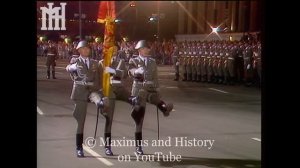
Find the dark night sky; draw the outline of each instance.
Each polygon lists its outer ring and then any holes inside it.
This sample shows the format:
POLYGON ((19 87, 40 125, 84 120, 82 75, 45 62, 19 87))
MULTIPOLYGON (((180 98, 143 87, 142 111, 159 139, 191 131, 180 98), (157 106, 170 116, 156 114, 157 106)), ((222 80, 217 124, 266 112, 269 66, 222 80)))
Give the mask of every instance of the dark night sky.
MULTIPOLYGON (((129 7, 117 17, 124 21, 117 25, 116 34, 120 36, 128 36, 132 39, 144 39, 154 38, 153 36, 157 31, 157 24, 148 22, 149 18, 152 14, 156 13, 157 9, 157 1, 135 1, 136 7, 129 7), (137 17, 137 23, 136 20, 136 15, 137 17)), ((177 31, 177 6, 169 1, 160 1, 160 12, 165 14, 165 18, 160 20, 160 31, 161 37, 173 38, 177 31)), ((86 13, 86 20, 96 21, 98 12, 99 4, 100 1, 82 1, 81 4, 82 13, 86 13)), ((78 13, 79 9, 79 1, 67 1, 66 10, 66 19, 74 19, 74 13, 78 13)), ((118 13, 123 8, 131 1, 116 1, 116 12, 118 13)), ((37 1, 37 17, 40 17, 39 7, 43 6, 47 6, 47 1, 37 1)), ((59 3, 65 1, 55 1, 53 6, 60 6, 59 3)))

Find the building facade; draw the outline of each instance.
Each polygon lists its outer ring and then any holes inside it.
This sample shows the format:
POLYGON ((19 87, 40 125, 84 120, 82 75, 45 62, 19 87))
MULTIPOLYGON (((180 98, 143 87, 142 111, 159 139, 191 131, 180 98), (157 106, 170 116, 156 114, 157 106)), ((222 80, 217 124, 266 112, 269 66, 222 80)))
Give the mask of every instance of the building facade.
POLYGON ((221 31, 226 32, 257 32, 261 31, 262 19, 262 1, 177 1, 178 5, 178 34, 206 34, 211 32, 212 30, 210 26, 215 27, 219 27, 221 31))

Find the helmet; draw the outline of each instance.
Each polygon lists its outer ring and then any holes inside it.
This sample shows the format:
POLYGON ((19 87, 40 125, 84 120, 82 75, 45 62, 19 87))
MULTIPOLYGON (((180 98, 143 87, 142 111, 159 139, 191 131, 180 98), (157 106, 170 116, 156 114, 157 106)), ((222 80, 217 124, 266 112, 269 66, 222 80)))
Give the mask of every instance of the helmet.
POLYGON ((88 45, 87 41, 83 41, 85 40, 81 41, 80 41, 77 46, 76 49, 77 50, 82 47, 88 47, 88 45))
POLYGON ((135 47, 135 49, 139 49, 145 47, 149 48, 149 47, 146 42, 145 40, 142 40, 138 41, 138 42, 135 47))

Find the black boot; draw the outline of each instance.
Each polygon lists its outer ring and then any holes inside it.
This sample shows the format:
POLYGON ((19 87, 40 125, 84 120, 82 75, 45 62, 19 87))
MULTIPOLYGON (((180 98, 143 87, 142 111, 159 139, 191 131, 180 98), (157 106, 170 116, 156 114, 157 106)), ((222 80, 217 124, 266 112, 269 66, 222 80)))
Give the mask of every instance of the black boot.
POLYGON ((197 74, 194 74, 193 77, 193 82, 197 82, 197 74))
POLYGON ((133 107, 133 109, 131 113, 131 116, 134 120, 137 126, 139 124, 144 117, 145 113, 145 107, 139 106, 141 107, 133 107))
POLYGON ((188 73, 188 79, 186 80, 191 81, 192 81, 192 73, 188 73))
POLYGON ((201 75, 197 75, 197 82, 201 82, 201 75))
POLYGON ((213 83, 217 84, 219 79, 219 76, 215 75, 217 76, 214 76, 214 82, 213 83))
POLYGON ((50 70, 47 70, 47 79, 50 79, 50 70))
POLYGON ((181 81, 186 81, 187 79, 187 73, 184 73, 183 76, 184 79, 181 81))
POLYGON ((111 133, 104 133, 105 143, 105 154, 108 156, 113 156, 113 153, 111 149, 111 133))
POLYGON ((55 71, 52 71, 52 78, 55 79, 56 79, 55 75, 55 71))
POLYGON ((142 138, 142 132, 136 132, 135 134, 136 148, 136 153, 140 155, 143 155, 144 154, 142 148, 141 144, 142 138))
POLYGON ((157 106, 163 113, 165 117, 168 116, 170 115, 168 114, 172 111, 173 107, 173 104, 172 103, 168 104, 167 104, 163 101, 161 101, 157 106))
POLYGON ((207 83, 207 75, 203 75, 202 78, 202 80, 201 81, 205 83, 206 81, 207 83))
POLYGON ((83 141, 83 134, 76 134, 76 153, 77 157, 84 157, 83 149, 82 145, 83 141))

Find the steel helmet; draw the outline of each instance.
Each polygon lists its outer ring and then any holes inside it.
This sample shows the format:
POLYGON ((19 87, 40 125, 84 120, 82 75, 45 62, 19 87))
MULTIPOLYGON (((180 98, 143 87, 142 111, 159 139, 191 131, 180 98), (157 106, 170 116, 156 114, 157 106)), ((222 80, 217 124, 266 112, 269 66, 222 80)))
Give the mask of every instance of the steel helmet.
POLYGON ((88 41, 83 41, 85 40, 81 41, 80 41, 77 46, 76 49, 77 50, 80 48, 84 47, 88 47, 89 46, 87 42, 88 41))
POLYGON ((135 47, 135 49, 139 49, 144 47, 151 48, 147 45, 146 40, 141 40, 139 41, 138 42, 135 47))

